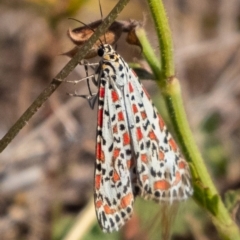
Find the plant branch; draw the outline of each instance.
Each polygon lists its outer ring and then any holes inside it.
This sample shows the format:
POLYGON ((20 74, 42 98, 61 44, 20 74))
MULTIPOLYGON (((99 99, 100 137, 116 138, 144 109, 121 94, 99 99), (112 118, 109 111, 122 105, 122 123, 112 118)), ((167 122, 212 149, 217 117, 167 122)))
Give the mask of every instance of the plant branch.
POLYGON ((142 52, 149 65, 152 70, 154 75, 155 75, 156 79, 161 79, 161 65, 152 48, 150 43, 149 42, 145 31, 142 27, 138 27, 136 30, 136 34, 138 39, 141 43, 142 46, 145 46, 142 48, 142 52))
MULTIPOLYGON (((156 28, 161 52, 161 57, 162 69, 158 69, 160 73, 155 74, 157 64, 155 64, 153 69, 152 64, 151 60, 149 64, 156 78, 158 78, 157 82, 164 97, 169 115, 180 145, 186 159, 189 163, 192 172, 194 191, 194 198, 198 204, 204 208, 210 215, 222 239, 235 240, 240 240, 240 234, 237 226, 231 218, 221 199, 213 182, 209 174, 199 151, 196 145, 189 126, 183 104, 181 94, 181 90, 179 82, 175 75, 173 56, 172 38, 166 15, 162 1, 158 0, 148 0, 148 2, 156 28)), ((139 39, 144 50, 144 43, 139 39)), ((150 52, 149 57, 151 57, 151 50, 150 52)))
POLYGON ((148 0, 148 3, 150 8, 157 32, 157 34, 159 41, 160 50, 161 50, 160 54, 162 67, 161 78, 156 81, 160 81, 162 79, 166 80, 168 78, 174 76, 175 72, 175 70, 173 58, 173 46, 171 32, 168 24, 168 20, 166 14, 164 6, 161 0, 148 0))

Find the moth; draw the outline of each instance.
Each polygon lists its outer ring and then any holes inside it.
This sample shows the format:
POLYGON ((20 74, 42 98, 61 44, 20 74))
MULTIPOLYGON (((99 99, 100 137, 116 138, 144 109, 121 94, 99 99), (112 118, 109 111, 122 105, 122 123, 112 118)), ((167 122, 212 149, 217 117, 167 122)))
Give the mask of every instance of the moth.
POLYGON ((100 225, 104 232, 110 232, 119 230, 132 216, 134 199, 138 196, 158 202, 173 204, 175 202, 185 200, 193 194, 193 189, 191 183, 191 177, 188 164, 182 156, 178 147, 168 130, 162 118, 153 104, 148 94, 140 82, 137 76, 120 55, 108 44, 101 44, 97 52, 101 58, 98 68, 98 77, 97 81, 98 89, 98 111, 96 145, 95 180, 94 197, 97 218, 100 225))

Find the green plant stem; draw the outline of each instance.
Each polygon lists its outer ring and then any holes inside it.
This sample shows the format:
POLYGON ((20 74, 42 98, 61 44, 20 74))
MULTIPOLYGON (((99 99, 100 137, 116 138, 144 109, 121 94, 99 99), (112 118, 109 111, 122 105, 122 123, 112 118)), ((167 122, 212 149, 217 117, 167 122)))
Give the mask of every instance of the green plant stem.
POLYGON ((199 151, 196 145, 189 126, 184 109, 181 95, 181 91, 178 79, 175 76, 173 57, 173 53, 172 38, 163 4, 160 0, 148 0, 149 5, 156 28, 161 52, 161 57, 162 68, 157 70, 158 64, 155 63, 157 57, 153 57, 153 60, 149 61, 152 56, 152 51, 148 51, 150 44, 147 44, 146 36, 139 30, 136 31, 144 50, 146 44, 146 48, 144 54, 153 72, 158 80, 157 82, 165 99, 166 105, 181 148, 190 166, 193 178, 194 192, 194 198, 198 204, 202 206, 211 216, 214 223, 222 239, 235 240, 240 239, 240 236, 238 228, 231 218, 220 197, 215 186, 212 181, 210 176, 207 171, 206 167, 199 151))
POLYGON ((164 96, 166 104, 168 110, 171 115, 171 119, 183 152, 190 165, 193 175, 194 194, 194 198, 198 204, 208 211, 207 212, 211 214, 212 219, 216 226, 220 235, 222 235, 223 239, 240 239, 239 233, 236 225, 232 220, 219 195, 208 173, 205 165, 202 158, 196 145, 187 121, 185 112, 182 101, 180 87, 178 79, 172 78, 170 83, 167 84, 167 88, 164 96))
POLYGON ((84 45, 67 64, 56 76, 52 81, 48 87, 43 90, 43 91, 31 105, 23 114, 0 141, 0 152, 2 152, 15 137, 42 105, 61 84, 63 81, 77 65, 85 56, 92 47, 93 45, 98 39, 108 28, 129 1, 130 0, 120 0, 109 14, 104 20, 103 22, 91 37, 84 45))
POLYGON ((161 65, 152 48, 147 38, 145 31, 142 27, 140 27, 136 29, 136 34, 139 40, 140 38, 141 40, 141 45, 145 47, 142 48, 142 52, 144 56, 152 70, 154 75, 155 75, 156 79, 160 79, 161 77, 161 70, 160 72, 161 65))
POLYGON ((148 2, 156 28, 159 41, 159 45, 161 49, 161 54, 160 59, 161 57, 162 70, 161 74, 162 78, 158 80, 165 79, 165 80, 169 77, 174 76, 175 72, 175 70, 173 58, 173 47, 171 33, 168 23, 168 22, 164 6, 161 0, 148 0, 148 2))

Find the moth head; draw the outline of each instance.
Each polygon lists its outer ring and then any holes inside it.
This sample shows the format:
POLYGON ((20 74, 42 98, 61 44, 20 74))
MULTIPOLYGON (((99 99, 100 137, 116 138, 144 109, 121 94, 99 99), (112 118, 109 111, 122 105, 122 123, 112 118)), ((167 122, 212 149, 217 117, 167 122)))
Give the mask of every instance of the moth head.
POLYGON ((115 59, 116 53, 112 46, 108 44, 103 44, 105 45, 101 45, 98 50, 98 56, 99 56, 105 59, 110 61, 114 59, 115 59))

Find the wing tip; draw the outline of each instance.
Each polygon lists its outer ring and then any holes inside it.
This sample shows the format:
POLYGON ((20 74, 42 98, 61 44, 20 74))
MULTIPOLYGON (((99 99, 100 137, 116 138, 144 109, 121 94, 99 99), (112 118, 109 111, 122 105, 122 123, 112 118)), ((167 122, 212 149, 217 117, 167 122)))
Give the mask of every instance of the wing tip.
POLYGON ((132 216, 133 212, 133 208, 132 206, 127 209, 129 209, 128 212, 123 210, 120 211, 110 215, 106 216, 106 214, 104 214, 106 217, 105 221, 102 221, 102 219, 98 217, 98 216, 104 213, 99 212, 99 215, 98 214, 97 212, 97 216, 99 223, 99 224, 103 232, 107 233, 111 233, 115 231, 118 231, 132 216))

